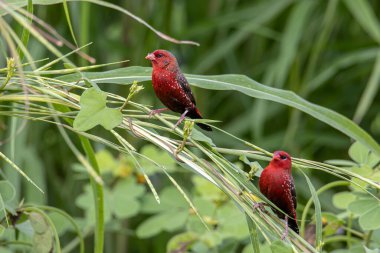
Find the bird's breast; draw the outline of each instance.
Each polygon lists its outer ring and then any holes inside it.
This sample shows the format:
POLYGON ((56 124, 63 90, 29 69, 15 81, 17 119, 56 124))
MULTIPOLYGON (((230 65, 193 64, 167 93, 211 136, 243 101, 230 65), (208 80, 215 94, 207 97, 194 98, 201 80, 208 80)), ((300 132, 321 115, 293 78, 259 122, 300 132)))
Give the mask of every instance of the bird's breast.
POLYGON ((165 106, 174 111, 180 113, 184 112, 186 108, 190 108, 194 106, 193 104, 187 96, 185 92, 178 83, 176 79, 176 74, 168 71, 162 71, 158 72, 153 70, 152 78, 152 82, 154 91, 156 95, 165 106))

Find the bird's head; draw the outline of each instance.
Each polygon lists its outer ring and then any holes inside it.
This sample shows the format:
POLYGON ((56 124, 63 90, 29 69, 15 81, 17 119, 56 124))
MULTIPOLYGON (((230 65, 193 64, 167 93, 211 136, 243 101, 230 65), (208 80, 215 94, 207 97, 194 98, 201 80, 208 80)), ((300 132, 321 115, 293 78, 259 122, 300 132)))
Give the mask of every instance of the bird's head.
POLYGON ((160 49, 155 51, 149 54, 144 58, 151 61, 154 69, 166 69, 170 70, 171 69, 176 70, 178 65, 175 56, 168 51, 160 49))
POLYGON ((284 151, 275 151, 271 162, 275 167, 288 170, 290 171, 292 166, 292 163, 290 155, 284 151))

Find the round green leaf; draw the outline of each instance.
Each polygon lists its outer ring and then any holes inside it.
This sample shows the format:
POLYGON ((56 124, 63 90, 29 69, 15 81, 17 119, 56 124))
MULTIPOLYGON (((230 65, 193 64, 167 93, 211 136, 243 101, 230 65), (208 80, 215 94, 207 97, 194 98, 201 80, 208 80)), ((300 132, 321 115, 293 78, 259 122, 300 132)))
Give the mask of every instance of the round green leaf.
POLYGON ((332 199, 334 206, 340 209, 346 209, 350 203, 356 199, 356 196, 350 192, 346 191, 344 192, 340 192, 335 194, 332 199))
POLYGON ((354 201, 353 202, 349 204, 348 209, 353 213, 359 215, 361 215, 367 212, 371 209, 378 205, 378 201, 376 199, 372 199, 372 198, 370 199, 361 199, 354 201))
POLYGON ((175 212, 176 213, 171 212, 165 213, 166 219, 167 219, 163 226, 166 231, 171 232, 172 232, 181 228, 184 226, 188 217, 189 213, 187 209, 183 210, 185 211, 175 212))
POLYGON ((143 195, 145 191, 145 189, 142 185, 138 184, 133 180, 130 178, 118 182, 112 191, 113 199, 113 201, 118 202, 118 201, 122 202, 129 199, 133 199, 139 197, 143 195))
POLYGON ((147 219, 137 228, 136 233, 139 238, 148 238, 153 236, 157 234, 163 230, 163 224, 167 222, 170 222, 170 220, 166 220, 166 216, 164 215, 155 215, 147 219))
POLYGON ((122 219, 129 218, 134 216, 139 213, 140 207, 140 203, 137 201, 133 199, 130 199, 123 202, 117 201, 113 202, 112 207, 112 211, 116 216, 118 218, 122 219))
POLYGON ((375 230, 379 228, 380 228, 380 204, 377 205, 362 215, 359 219, 359 223, 363 230, 375 230))
POLYGON ((174 212, 169 209, 169 212, 163 213, 158 214, 151 217, 144 221, 137 229, 136 233, 139 238, 146 238, 151 237, 157 234, 162 231, 172 232, 179 229, 183 227, 185 223, 188 216, 188 212, 186 211, 178 212, 174 212))

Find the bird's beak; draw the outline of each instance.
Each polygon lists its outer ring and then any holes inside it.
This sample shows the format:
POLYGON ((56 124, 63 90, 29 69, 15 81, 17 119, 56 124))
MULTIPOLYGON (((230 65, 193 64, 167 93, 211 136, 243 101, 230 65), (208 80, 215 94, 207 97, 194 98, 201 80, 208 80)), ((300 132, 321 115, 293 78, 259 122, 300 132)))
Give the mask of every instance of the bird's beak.
POLYGON ((146 59, 152 61, 156 59, 154 54, 153 53, 149 53, 145 58, 146 59))
POLYGON ((273 158, 273 159, 278 160, 280 160, 280 154, 277 150, 275 153, 274 151, 273 158))

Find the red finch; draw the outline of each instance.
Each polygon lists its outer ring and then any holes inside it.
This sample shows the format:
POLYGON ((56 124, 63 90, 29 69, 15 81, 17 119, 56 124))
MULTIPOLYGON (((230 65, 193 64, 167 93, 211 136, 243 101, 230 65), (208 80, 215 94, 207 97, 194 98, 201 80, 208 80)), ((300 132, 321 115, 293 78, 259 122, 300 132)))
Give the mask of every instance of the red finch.
MULTIPOLYGON (((175 126, 177 126, 187 117, 194 119, 202 119, 202 116, 196 106, 196 103, 189 84, 185 77, 181 71, 174 55, 165 50, 157 50, 152 53, 149 53, 145 58, 151 61, 153 66, 152 78, 153 88, 156 95, 167 108, 164 108, 151 111, 150 116, 168 109, 182 114, 175 126)), ((201 123, 197 123, 198 126, 207 131, 212 131, 211 127, 201 123)))
POLYGON ((290 155, 283 151, 275 151, 270 163, 263 171, 260 177, 259 184, 260 191, 274 204, 282 211, 272 208, 279 218, 284 219, 285 217, 286 227, 283 237, 284 239, 287 235, 288 231, 288 226, 297 233, 299 233, 296 217, 296 209, 297 203, 294 182, 291 172, 292 163, 290 155))

